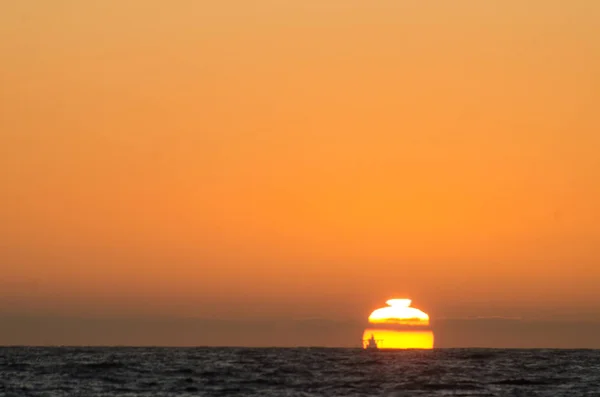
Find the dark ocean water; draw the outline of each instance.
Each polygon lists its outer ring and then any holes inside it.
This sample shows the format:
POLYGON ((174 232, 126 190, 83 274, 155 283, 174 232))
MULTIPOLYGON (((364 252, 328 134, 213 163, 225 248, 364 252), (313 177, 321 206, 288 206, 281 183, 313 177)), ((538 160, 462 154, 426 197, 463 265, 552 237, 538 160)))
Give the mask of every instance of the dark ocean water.
POLYGON ((444 349, 425 351, 368 352, 357 349, 298 348, 292 349, 208 348, 38 348, 9 347, 0 349, 0 396, 495 396, 600 396, 600 350, 522 350, 444 349))

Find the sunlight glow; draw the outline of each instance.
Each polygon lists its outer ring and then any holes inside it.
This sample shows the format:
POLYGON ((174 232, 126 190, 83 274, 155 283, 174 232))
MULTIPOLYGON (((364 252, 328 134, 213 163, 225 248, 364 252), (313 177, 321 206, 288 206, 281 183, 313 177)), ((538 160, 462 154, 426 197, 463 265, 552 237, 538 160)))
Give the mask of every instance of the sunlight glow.
POLYGON ((428 315, 422 311, 416 308, 410 307, 412 302, 410 299, 391 299, 386 302, 389 306, 373 311, 369 317, 369 323, 372 325, 366 329, 363 334, 363 348, 390 349, 432 349, 434 345, 434 334, 429 328, 430 321, 428 315))
POLYGON ((379 323, 426 326, 429 325, 429 316, 421 310, 410 307, 412 301, 409 299, 391 299, 386 302, 389 306, 373 311, 369 317, 369 322, 373 324, 381 324, 379 323))
MULTIPOLYGON (((373 336, 377 343, 379 349, 433 349, 434 343, 434 337, 433 332, 428 330, 420 331, 409 331, 369 328, 363 332, 363 341, 367 341, 373 336)), ((367 342, 364 342, 363 346, 364 348, 367 342)))

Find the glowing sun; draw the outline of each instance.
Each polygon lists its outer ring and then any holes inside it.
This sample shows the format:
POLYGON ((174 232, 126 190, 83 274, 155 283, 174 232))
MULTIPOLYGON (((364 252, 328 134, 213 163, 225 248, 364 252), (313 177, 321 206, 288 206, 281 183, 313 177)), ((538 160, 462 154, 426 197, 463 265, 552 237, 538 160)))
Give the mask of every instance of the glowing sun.
POLYGON ((363 347, 369 349, 432 349, 434 340, 433 332, 429 328, 429 316, 422 311, 416 308, 410 307, 412 301, 409 299, 391 299, 386 302, 389 306, 373 311, 369 317, 369 321, 370 327, 366 328, 363 334, 363 347))

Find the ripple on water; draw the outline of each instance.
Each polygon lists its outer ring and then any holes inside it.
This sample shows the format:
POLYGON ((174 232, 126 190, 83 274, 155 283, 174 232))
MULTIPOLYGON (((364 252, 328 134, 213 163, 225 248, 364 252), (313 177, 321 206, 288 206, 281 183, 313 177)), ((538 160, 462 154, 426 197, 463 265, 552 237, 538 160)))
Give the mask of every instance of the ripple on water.
POLYGON ((460 349, 440 349, 426 353, 415 351, 365 354, 359 349, 231 349, 209 348, 187 349, 135 348, 51 348, 0 348, 0 396, 56 396, 85 395, 91 397, 124 394, 132 397, 165 394, 185 395, 282 396, 334 396, 338 395, 375 396, 493 396, 503 395, 584 396, 598 390, 600 383, 600 351, 460 349))

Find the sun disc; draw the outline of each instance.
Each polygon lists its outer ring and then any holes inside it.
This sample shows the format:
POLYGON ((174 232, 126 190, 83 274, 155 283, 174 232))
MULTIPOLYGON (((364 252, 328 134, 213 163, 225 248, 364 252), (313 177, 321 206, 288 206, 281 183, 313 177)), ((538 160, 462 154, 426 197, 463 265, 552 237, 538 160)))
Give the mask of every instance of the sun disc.
POLYGON ((429 316, 424 312, 411 306, 412 301, 409 299, 391 299, 386 302, 388 306, 374 310, 369 317, 369 323, 372 325, 366 329, 363 334, 363 341, 368 343, 363 347, 368 348, 375 347, 381 349, 432 349, 434 345, 434 337, 433 333, 429 328, 429 316))

